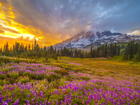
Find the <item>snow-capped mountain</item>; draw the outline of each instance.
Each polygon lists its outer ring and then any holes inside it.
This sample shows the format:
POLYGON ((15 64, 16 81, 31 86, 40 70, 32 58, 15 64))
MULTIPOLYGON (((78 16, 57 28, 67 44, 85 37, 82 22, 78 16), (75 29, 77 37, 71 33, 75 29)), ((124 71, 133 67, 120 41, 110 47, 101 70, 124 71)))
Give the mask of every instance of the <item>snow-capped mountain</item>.
POLYGON ((93 33, 92 31, 87 31, 89 32, 81 32, 73 37, 62 42, 55 45, 55 47, 60 48, 66 47, 67 48, 82 48, 96 41, 97 38, 98 40, 98 36, 93 33))
POLYGON ((93 33, 92 31, 89 31, 85 32, 81 32, 73 37, 62 42, 55 45, 53 46, 59 49, 60 48, 66 47, 67 48, 83 48, 87 46, 92 44, 93 43, 97 43, 95 42, 102 44, 108 43, 108 44, 112 42, 112 43, 123 42, 127 42, 134 39, 136 40, 140 40, 140 36, 132 36, 120 33, 112 33, 109 31, 105 31, 100 33, 100 32, 93 33))

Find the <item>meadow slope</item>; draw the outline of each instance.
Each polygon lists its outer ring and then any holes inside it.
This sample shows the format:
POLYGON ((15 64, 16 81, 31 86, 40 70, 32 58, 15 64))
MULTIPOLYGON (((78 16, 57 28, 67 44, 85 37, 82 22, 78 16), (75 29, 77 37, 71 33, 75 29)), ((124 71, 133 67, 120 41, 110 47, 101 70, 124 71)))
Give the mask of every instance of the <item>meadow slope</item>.
POLYGON ((140 105, 140 62, 125 61, 121 61, 121 56, 117 56, 112 58, 106 59, 100 58, 96 59, 88 58, 85 59, 77 58, 62 57, 57 60, 50 59, 46 61, 44 58, 36 59, 28 59, 8 57, 0 57, 0 104, 5 105, 25 105, 23 104, 30 105, 123 105, 140 105))

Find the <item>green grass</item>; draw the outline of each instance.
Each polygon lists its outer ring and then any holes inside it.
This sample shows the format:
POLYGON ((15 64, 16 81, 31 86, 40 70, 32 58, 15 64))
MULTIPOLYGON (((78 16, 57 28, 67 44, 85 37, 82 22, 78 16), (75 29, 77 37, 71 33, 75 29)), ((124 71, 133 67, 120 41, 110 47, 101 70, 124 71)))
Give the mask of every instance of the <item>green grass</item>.
POLYGON ((79 69, 79 72, 92 71, 95 76, 108 76, 116 78, 123 79, 129 78, 129 76, 134 76, 140 80, 140 62, 127 61, 123 61, 122 58, 124 56, 120 55, 122 56, 116 56, 112 58, 108 59, 96 59, 98 58, 94 59, 89 58, 83 59, 79 58, 75 58, 61 57, 61 60, 58 61, 62 62, 62 61, 66 63, 71 62, 82 64, 83 65, 78 67, 80 68, 76 68, 74 69, 79 69))
POLYGON ((116 61, 122 61, 123 57, 123 55, 118 55, 120 56, 115 56, 107 60, 116 61))
POLYGON ((89 74, 88 72, 90 71, 92 75, 101 77, 106 76, 108 76, 121 79, 128 78, 130 76, 134 76, 140 80, 140 62, 127 61, 123 61, 123 55, 119 55, 121 56, 115 56, 111 58, 106 59, 90 58, 78 58, 62 57, 57 59, 59 60, 50 59, 48 60, 49 62, 44 61, 45 58, 41 58, 36 60, 35 59, 31 59, 17 58, 19 59, 12 57, 0 57, 0 59, 4 59, 9 61, 9 60, 17 63, 20 62, 32 62, 43 63, 47 65, 57 66, 63 68, 65 70, 70 71, 74 71, 75 73, 79 72, 89 74), (81 64, 81 66, 77 65, 75 64, 81 64))

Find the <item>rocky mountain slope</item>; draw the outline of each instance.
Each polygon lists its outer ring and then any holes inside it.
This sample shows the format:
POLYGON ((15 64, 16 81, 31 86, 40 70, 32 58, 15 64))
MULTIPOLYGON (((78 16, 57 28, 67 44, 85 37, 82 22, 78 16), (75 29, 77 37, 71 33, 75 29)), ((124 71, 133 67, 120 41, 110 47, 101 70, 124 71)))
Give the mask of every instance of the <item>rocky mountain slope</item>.
POLYGON ((112 43, 125 42, 129 42, 129 41, 134 39, 136 40, 140 40, 140 36, 132 36, 120 33, 112 33, 109 31, 105 31, 100 33, 100 32, 93 33, 92 31, 83 32, 85 31, 81 32, 73 37, 62 42, 55 45, 53 46, 56 47, 58 49, 65 47, 68 48, 86 48, 84 47, 88 46, 92 44, 96 46, 99 45, 101 45, 106 43, 108 44, 112 43))

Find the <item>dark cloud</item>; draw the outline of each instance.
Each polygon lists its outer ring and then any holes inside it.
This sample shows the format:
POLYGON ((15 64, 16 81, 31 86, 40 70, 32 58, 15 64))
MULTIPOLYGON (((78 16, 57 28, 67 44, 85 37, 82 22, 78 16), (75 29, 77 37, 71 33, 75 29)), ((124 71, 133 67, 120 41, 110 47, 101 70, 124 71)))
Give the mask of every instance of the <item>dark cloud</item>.
POLYGON ((65 39, 74 35, 81 31, 87 30, 100 31, 107 30, 111 30, 125 33, 130 32, 137 30, 140 30, 140 18, 139 20, 140 14, 140 0, 1 0, 2 2, 7 4, 13 7, 13 12, 15 13, 15 17, 17 17, 13 20, 15 21, 31 28, 33 28, 38 31, 33 32, 31 32, 37 36, 38 37, 42 35, 35 33, 40 30, 45 39, 44 41, 49 41, 46 43, 53 43, 52 40, 50 41, 49 39, 53 39, 54 43, 56 41, 65 39))
POLYGON ((116 31, 125 32, 125 33, 137 30, 140 30, 140 18, 139 20, 140 14, 139 15, 140 7, 140 1, 138 0, 121 0, 120 2, 114 3, 110 1, 110 2, 106 4, 105 2, 101 2, 100 6, 104 9, 108 7, 109 8, 107 12, 106 11, 105 15, 100 18, 100 22, 97 24, 96 25, 97 29, 108 29, 106 30, 112 29, 116 31))

